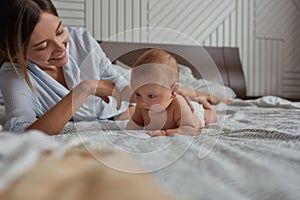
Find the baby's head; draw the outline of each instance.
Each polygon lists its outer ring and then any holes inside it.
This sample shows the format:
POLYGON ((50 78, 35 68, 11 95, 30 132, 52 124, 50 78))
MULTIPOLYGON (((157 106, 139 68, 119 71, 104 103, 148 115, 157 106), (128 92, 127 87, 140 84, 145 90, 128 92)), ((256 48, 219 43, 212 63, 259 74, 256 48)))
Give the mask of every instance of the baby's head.
POLYGON ((136 95, 136 102, 141 105, 142 108, 147 111, 152 110, 156 112, 162 111, 168 107, 172 101, 175 93, 178 89, 178 65, 176 60, 171 55, 164 51, 160 49, 152 49, 147 51, 138 59, 133 68, 131 74, 131 86, 134 91, 136 95))
POLYGON ((157 49, 155 48, 147 51, 143 54, 138 59, 134 65, 134 67, 140 66, 146 64, 161 64, 171 68, 175 70, 176 71, 178 71, 178 64, 175 58, 171 55, 165 51, 161 49, 157 49))
POLYGON ((171 55, 165 51, 160 49, 150 49, 143 54, 139 58, 134 65, 131 75, 131 84, 134 90, 135 89, 146 84, 158 84, 170 89, 172 89, 178 82, 179 77, 178 72, 178 64, 175 58, 171 55))

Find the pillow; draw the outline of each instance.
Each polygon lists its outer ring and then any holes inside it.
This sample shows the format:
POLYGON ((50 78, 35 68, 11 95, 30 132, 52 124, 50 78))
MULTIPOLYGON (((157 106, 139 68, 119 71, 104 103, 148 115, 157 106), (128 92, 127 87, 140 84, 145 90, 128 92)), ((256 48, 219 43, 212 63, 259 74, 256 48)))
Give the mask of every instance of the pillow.
POLYGON ((121 67, 123 68, 121 69, 127 70, 131 70, 132 67, 131 67, 124 63, 119 60, 116 60, 115 63, 117 65, 121 67))
MULTIPOLYGON (((191 88, 207 94, 210 94, 217 97, 227 99, 234 99, 236 96, 235 92, 230 88, 226 86, 203 79, 198 79, 194 77, 190 68, 184 65, 180 64, 179 65, 179 84, 183 86, 191 88)), ((129 70, 130 72, 131 67, 118 60, 117 59, 115 67, 116 67, 117 72, 118 71, 122 74, 127 78, 128 78, 129 80, 130 76, 129 70)))
POLYGON ((232 99, 236 98, 236 93, 229 87, 203 79, 198 79, 194 77, 190 68, 184 65, 179 64, 179 84, 183 86, 191 88, 207 94, 212 94, 210 95, 226 99, 232 99))

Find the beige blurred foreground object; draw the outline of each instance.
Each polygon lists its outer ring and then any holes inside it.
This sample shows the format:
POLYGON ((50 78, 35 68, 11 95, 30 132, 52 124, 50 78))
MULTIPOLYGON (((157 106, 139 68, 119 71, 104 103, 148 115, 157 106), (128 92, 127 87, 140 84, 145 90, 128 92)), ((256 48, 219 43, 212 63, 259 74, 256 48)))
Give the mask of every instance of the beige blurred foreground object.
POLYGON ((34 166, 21 177, 17 180, 6 190, 0 194, 0 200, 52 200, 56 199, 65 200, 97 200, 101 199, 110 200, 120 199, 125 200, 151 200, 155 199, 164 200, 169 200, 173 199, 161 188, 164 188, 155 184, 148 174, 142 173, 127 173, 122 171, 132 171, 137 170, 137 172, 141 172, 141 167, 125 154, 109 149, 95 150, 90 153, 83 149, 71 149, 65 153, 64 158, 56 158, 50 153, 44 154, 34 166), (102 162, 106 163, 105 166, 102 162), (121 169, 121 171, 115 169, 121 169))
POLYGON ((1 124, 0 127, 0 133, 3 129, 2 125, 1 124))

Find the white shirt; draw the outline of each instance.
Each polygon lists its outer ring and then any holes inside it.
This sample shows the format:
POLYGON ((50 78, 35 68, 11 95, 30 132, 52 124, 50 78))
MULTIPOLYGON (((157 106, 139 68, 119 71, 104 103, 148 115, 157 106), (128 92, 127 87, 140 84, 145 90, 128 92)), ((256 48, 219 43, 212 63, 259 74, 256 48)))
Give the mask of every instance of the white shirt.
MULTIPOLYGON (((74 28, 66 28, 69 35, 69 42, 67 46, 67 52, 69 56, 68 63, 63 68, 64 75, 66 83, 69 89, 66 88, 42 70, 36 65, 28 60, 27 62, 28 70, 28 74, 36 92, 31 91, 24 78, 19 77, 9 62, 5 62, 1 67, 0 72, 0 86, 2 91, 5 104, 6 116, 6 123, 3 129, 15 132, 24 132, 26 128, 56 104, 76 86, 83 80, 88 79, 109 79, 115 82, 119 89, 123 89, 129 82, 121 74, 116 71, 116 68, 107 57, 97 42, 86 29, 79 27, 74 28)), ((89 96, 79 109, 78 109, 73 117, 73 121, 96 120, 109 118, 119 114, 127 109, 128 103, 122 102, 122 106, 120 110, 116 110, 116 100, 110 96, 110 103, 106 104, 103 100, 98 97, 93 96, 89 96)), ((17 71, 21 72, 21 68, 17 67, 17 71)))

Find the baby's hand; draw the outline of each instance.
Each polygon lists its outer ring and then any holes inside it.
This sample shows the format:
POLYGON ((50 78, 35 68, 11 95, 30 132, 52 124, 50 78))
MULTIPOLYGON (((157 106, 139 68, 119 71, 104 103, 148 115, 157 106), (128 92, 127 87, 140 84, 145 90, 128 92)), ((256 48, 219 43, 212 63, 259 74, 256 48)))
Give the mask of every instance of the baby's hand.
POLYGON ((166 136, 166 132, 163 130, 155 130, 153 131, 149 131, 146 133, 152 137, 161 136, 166 136))

